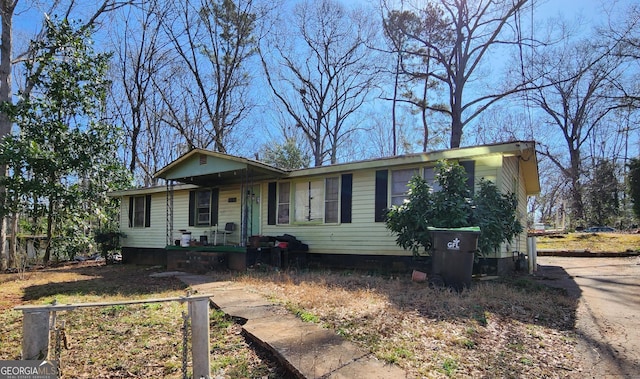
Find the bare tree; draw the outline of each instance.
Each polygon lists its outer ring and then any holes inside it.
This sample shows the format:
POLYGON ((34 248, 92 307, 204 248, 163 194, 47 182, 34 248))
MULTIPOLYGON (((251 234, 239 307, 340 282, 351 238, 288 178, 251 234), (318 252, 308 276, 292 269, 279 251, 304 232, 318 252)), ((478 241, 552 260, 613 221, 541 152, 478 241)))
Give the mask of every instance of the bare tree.
POLYGON ((148 139, 163 133, 162 129, 168 127, 162 121, 162 112, 163 104, 157 94, 154 79, 166 75, 166 69, 174 57, 166 41, 162 39, 161 23, 166 17, 167 8, 161 0, 151 0, 127 9, 122 13, 121 28, 113 30, 112 42, 116 58, 114 63, 117 79, 111 91, 111 101, 115 115, 120 121, 126 133, 126 148, 125 157, 128 157, 128 167, 130 172, 146 185, 152 184, 154 172, 166 163, 164 155, 159 152, 169 138, 164 141, 155 139, 152 144, 148 139))
POLYGON ((327 159, 332 163, 337 163, 339 145, 348 138, 356 123, 347 124, 347 119, 359 110, 365 102, 377 79, 371 50, 365 44, 375 36, 374 25, 364 12, 356 10, 350 12, 335 0, 322 0, 317 2, 308 1, 295 5, 292 20, 284 20, 279 24, 291 27, 273 35, 261 48, 261 56, 268 83, 283 109, 303 131, 311 147, 315 166, 321 166, 327 159))
POLYGON ((529 94, 529 101, 544 112, 544 127, 555 129, 563 142, 562 146, 554 146, 550 141, 540 143, 540 152, 554 163, 568 182, 571 202, 570 207, 574 221, 578 222, 584 219, 583 182, 583 151, 594 131, 603 126, 603 122, 609 113, 622 105, 616 100, 625 70, 624 60, 611 53, 614 49, 608 46, 603 47, 589 41, 574 43, 566 41, 562 46, 550 48, 545 52, 540 52, 529 62, 532 75, 539 77, 537 90, 529 94), (567 151, 568 159, 565 154, 560 154, 554 148, 567 151))
POLYGON ((464 127, 495 102, 509 95, 526 89, 525 83, 520 82, 503 89, 494 88, 488 89, 477 86, 470 90, 470 83, 477 79, 481 68, 491 53, 510 45, 516 46, 524 41, 516 24, 516 17, 533 0, 440 0, 415 11, 423 26, 433 25, 434 19, 428 18, 441 11, 438 21, 445 29, 439 28, 430 33, 423 33, 424 28, 414 28, 413 22, 406 24, 397 24, 401 31, 414 42, 413 48, 406 53, 434 62, 434 66, 423 73, 441 83, 447 90, 447 108, 443 107, 439 104, 425 104, 426 109, 447 114, 451 120, 451 130, 450 147, 460 147, 464 127), (450 42, 442 38, 445 33, 450 33, 451 38, 450 42))
POLYGON ((229 135, 252 107, 248 91, 250 76, 246 66, 256 50, 254 31, 259 14, 252 0, 203 0, 197 1, 174 2, 174 8, 164 22, 164 29, 176 52, 178 58, 170 79, 172 83, 171 89, 158 85, 157 87, 164 99, 166 107, 164 121, 176 129, 186 140, 189 147, 212 148, 217 151, 227 152, 226 144, 229 135))
MULTIPOLYGON (((620 57, 627 59, 635 65, 636 73, 640 62, 640 4, 633 4, 623 10, 623 16, 614 17, 609 14, 610 20, 607 28, 600 28, 599 31, 610 44, 618 46, 612 53, 620 57)), ((620 88, 622 95, 621 101, 634 108, 640 108, 640 75, 636 74, 630 82, 620 88)))
POLYGON ((144 126, 143 121, 145 102, 151 91, 152 82, 150 78, 158 72, 162 60, 159 42, 159 32, 160 25, 159 20, 163 18, 158 9, 158 1, 151 1, 142 5, 140 9, 129 9, 124 16, 122 29, 116 31, 114 44, 119 74, 118 78, 127 101, 118 111, 121 120, 126 129, 130 142, 129 148, 130 160, 128 165, 130 173, 134 173, 137 164, 138 154, 137 146, 139 136, 144 126))

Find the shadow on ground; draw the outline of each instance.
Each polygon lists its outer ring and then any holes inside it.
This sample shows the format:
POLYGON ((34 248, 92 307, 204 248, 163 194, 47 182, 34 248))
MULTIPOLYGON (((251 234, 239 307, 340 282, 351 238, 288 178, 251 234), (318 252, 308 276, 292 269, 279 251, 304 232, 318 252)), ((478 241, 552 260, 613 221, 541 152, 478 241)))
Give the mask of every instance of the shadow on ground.
MULTIPOLYGON (((540 265, 534 278, 538 282, 548 286, 565 290, 567 294, 577 300, 575 332, 579 339, 577 348, 585 371, 581 373, 586 377, 598 378, 602 377, 631 378, 637 377, 638 363, 621 356, 607 340, 603 326, 606 320, 599 320, 586 300, 581 299, 584 292, 576 282, 576 278, 588 278, 594 281, 599 290, 607 293, 600 285, 611 284, 622 289, 628 294, 635 294, 631 296, 625 296, 624 302, 630 302, 634 304, 638 304, 636 285, 621 282, 618 275, 611 275, 605 278, 580 275, 575 278, 569 274, 562 266, 540 265)), ((596 265, 592 266, 580 266, 571 268, 588 269, 598 272, 601 266, 596 265)), ((618 291, 614 293, 608 293, 611 298, 619 295, 618 291)))
POLYGON ((24 290, 23 301, 34 301, 52 296, 59 296, 79 294, 86 294, 110 296, 114 295, 137 296, 151 295, 161 292, 187 289, 186 285, 177 278, 155 278, 148 276, 155 271, 132 265, 97 265, 74 265, 51 269, 29 272, 29 275, 47 275, 52 274, 67 275, 71 277, 68 281, 56 282, 28 286, 24 290), (136 286, 127 285, 135 280, 136 286))

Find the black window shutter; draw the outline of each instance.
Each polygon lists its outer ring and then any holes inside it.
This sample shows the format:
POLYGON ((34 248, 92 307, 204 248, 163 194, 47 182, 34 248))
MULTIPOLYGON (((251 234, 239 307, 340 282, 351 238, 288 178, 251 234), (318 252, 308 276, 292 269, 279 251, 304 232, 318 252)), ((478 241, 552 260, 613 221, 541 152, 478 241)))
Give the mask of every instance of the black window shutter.
POLYGON ((341 191, 340 196, 341 200, 340 219, 341 223, 352 223, 352 174, 343 174, 341 182, 341 191))
POLYGON ((196 196, 196 191, 190 191, 189 194, 189 209, 188 222, 189 226, 194 226, 195 224, 195 219, 194 221, 195 216, 196 196))
POLYGON ((150 227, 151 204, 151 195, 146 195, 145 198, 145 213, 144 226, 146 227, 150 227))
POLYGON ((132 196, 130 197, 129 198, 129 205, 128 216, 129 226, 130 228, 133 227, 133 222, 134 204, 134 197, 132 196))
POLYGON ((277 182, 269 182, 268 185, 268 194, 267 198, 268 204, 267 203, 268 211, 268 225, 276 225, 276 221, 277 199, 277 182))
POLYGON ((211 205, 210 209, 211 211, 210 216, 210 220, 211 224, 209 225, 217 225, 218 223, 219 201, 219 189, 214 187, 211 191, 211 205))
POLYGON ((375 198, 374 202, 375 210, 375 222, 384 222, 387 208, 388 192, 388 170, 377 170, 375 178, 375 198))
POLYGON ((460 162, 460 164, 465 170, 467 174, 467 185, 472 194, 474 193, 475 183, 475 161, 464 161, 460 162))

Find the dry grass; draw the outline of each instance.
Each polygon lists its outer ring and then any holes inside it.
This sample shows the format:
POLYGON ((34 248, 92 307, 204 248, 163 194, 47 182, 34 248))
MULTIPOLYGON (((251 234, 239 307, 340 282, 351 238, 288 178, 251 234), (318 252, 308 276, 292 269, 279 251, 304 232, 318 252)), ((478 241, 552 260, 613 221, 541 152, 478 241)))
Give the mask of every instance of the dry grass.
POLYGON ((444 289, 433 289, 424 284, 411 282, 408 277, 389 277, 362 275, 355 272, 285 272, 276 274, 255 273, 239 276, 234 279, 252 286, 258 291, 307 319, 314 320, 368 349, 387 362, 397 364, 409 372, 411 377, 466 377, 481 378, 556 377, 579 376, 579 364, 574 350, 576 341, 572 332, 576 302, 555 289, 539 286, 525 277, 505 282, 483 282, 460 294, 444 289))
MULTIPOLYGON (((70 349, 61 351, 62 378, 182 378, 182 313, 187 306, 176 302, 121 306, 117 305, 99 308, 84 308, 66 312, 57 312, 57 320, 64 320, 70 349)), ((0 274, 2 301, 0 305, 0 359, 20 359, 22 331, 22 313, 12 309, 15 305, 30 304, 46 304, 55 299, 60 303, 82 303, 183 296, 187 287, 175 278, 150 278, 149 274, 154 271, 130 265, 111 266, 72 266, 26 273, 23 279, 14 274, 0 274)), ((274 362, 249 346, 240 332, 241 328, 221 312, 212 312, 211 319, 212 372, 219 377, 229 378, 252 377, 279 378, 281 374, 274 362)))
POLYGON ((624 233, 569 233, 567 234, 558 234, 546 236, 541 236, 537 238, 537 249, 568 250, 575 250, 595 252, 640 252, 640 234, 624 233))
MULTIPOLYGON (((538 285, 527 277, 478 283, 462 293, 430 288, 426 284, 412 282, 409 275, 394 277, 347 272, 286 272, 251 272, 244 274, 216 274, 217 279, 230 279, 244 283, 308 321, 318 323, 374 352, 380 359, 400 366, 415 378, 452 377, 459 378, 580 377, 580 367, 575 352, 576 341, 573 331, 576 302, 561 292, 538 285)), ((142 306, 112 307, 91 311, 60 312, 60 317, 66 319, 71 350, 63 350, 63 378, 80 377, 180 377, 181 335, 179 330, 182 309, 177 302, 142 306)), ((0 313, 0 359, 18 359, 20 351, 21 314, 11 309, 14 305, 47 303, 56 298, 60 302, 91 302, 127 298, 170 297, 184 294, 185 286, 174 278, 153 279, 137 266, 70 267, 33 273, 25 281, 1 274, 3 301, 0 313)), ((283 373, 249 347, 240 332, 240 326, 215 311, 212 315, 212 373, 229 378, 262 377, 283 377, 283 373)))

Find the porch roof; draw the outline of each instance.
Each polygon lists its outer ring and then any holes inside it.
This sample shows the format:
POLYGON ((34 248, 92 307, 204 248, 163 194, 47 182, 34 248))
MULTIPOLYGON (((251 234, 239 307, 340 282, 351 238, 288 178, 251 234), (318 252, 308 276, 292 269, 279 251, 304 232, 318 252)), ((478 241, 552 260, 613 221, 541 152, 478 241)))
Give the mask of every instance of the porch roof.
POLYGON ((206 186, 213 186, 221 184, 229 184, 246 182, 247 180, 256 181, 281 178, 289 172, 254 160, 196 148, 186 153, 157 172, 154 176, 167 180, 174 180, 182 183, 206 186))

